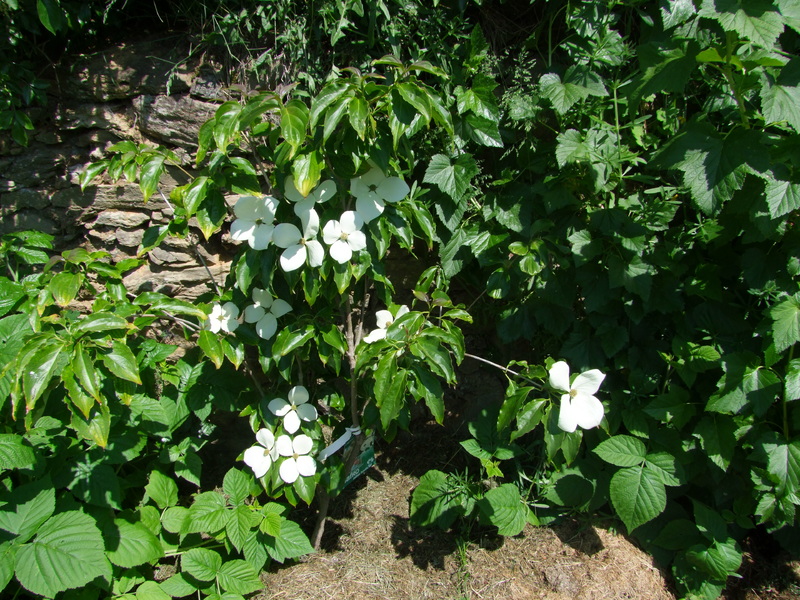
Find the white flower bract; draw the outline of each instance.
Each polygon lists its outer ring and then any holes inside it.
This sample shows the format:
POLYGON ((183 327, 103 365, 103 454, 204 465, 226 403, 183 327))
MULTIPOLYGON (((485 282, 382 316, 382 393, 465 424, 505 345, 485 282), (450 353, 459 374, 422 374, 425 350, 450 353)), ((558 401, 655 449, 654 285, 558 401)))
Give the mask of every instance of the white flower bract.
POLYGON ((275 245, 285 249, 279 260, 280 264, 284 271, 294 271, 307 262, 311 267, 318 267, 322 264, 324 257, 324 249, 321 243, 314 238, 319 230, 319 217, 313 209, 309 208, 305 209, 299 215, 303 224, 303 233, 294 224, 282 223, 276 226, 271 239, 275 245))
POLYGON ((297 480, 298 476, 313 476, 316 472, 316 464, 315 459, 308 455, 313 446, 313 442, 311 438, 304 433, 293 438, 287 435, 280 435, 276 441, 276 447, 279 455, 286 457, 281 464, 279 470, 280 477, 285 483, 290 484, 297 480))
POLYGON ((602 404, 594 395, 598 390, 606 375, 596 369, 579 374, 570 385, 569 365, 562 360, 552 365, 549 371, 549 384, 555 389, 562 392, 558 424, 559 428, 567 432, 574 432, 578 426, 584 429, 588 429, 598 426, 604 417, 604 408, 602 404))
POLYGON ((254 304, 245 308, 244 315, 244 321, 248 323, 254 323, 257 334, 264 339, 269 339, 277 332, 277 318, 278 318, 292 311, 292 307, 285 301, 279 298, 273 298, 269 292, 259 288, 253 288, 252 297, 254 304))
POLYGON ((277 416, 283 418, 283 427, 285 431, 291 434, 295 433, 300 427, 302 421, 309 422, 316 421, 318 414, 316 408, 311 404, 308 403, 309 399, 309 394, 307 390, 304 386, 296 386, 291 389, 287 395, 288 401, 281 398, 276 398, 270 401, 268 405, 269 410, 277 416))
POLYGON ((295 185, 293 177, 289 176, 286 181, 285 190, 285 197, 290 201, 296 203, 311 200, 315 203, 323 203, 335 195, 336 191, 336 186, 334 180, 326 180, 321 183, 305 197, 298 191, 295 185))
POLYGON ((222 331, 226 333, 232 333, 238 326, 239 308, 232 302, 227 302, 224 304, 217 303, 213 305, 212 310, 204 324, 204 327, 214 333, 218 333, 222 331))
POLYGON ((359 177, 351 179, 351 194, 356 197, 356 210, 365 222, 369 222, 382 214, 384 210, 386 202, 393 203, 398 202, 408 195, 410 189, 404 181, 397 177, 386 177, 378 167, 373 167, 370 171, 359 177))
POLYGON ((268 472, 273 463, 278 457, 274 434, 268 429, 262 428, 256 434, 256 439, 258 444, 247 449, 244 453, 243 460, 253 471, 256 478, 261 478, 268 472))
POLYGON ((329 252, 332 258, 341 264, 349 262, 353 253, 362 250, 366 247, 366 236, 360 229, 363 224, 363 220, 355 211, 345 211, 338 221, 334 220, 328 221, 323 229, 323 241, 330 246, 329 252))
POLYGON ((262 250, 266 249, 272 238, 274 227, 273 223, 278 203, 276 199, 270 196, 241 196, 234 206, 235 219, 231 226, 231 238, 237 241, 246 241, 254 250, 262 250))
POLYGON ((376 312, 376 320, 377 328, 363 338, 364 342, 368 343, 372 343, 385 338, 387 333, 387 329, 393 322, 409 312, 407 305, 401 305, 394 315, 388 310, 380 310, 376 312))

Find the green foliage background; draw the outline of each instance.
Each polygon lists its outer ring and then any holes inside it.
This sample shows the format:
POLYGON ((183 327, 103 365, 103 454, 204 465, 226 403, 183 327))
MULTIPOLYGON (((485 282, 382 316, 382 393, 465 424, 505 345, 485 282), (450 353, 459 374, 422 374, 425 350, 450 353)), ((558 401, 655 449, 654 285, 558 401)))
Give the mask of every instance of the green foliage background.
MULTIPOLYGON (((419 524, 449 526, 459 517, 489 516, 501 505, 506 515, 493 523, 505 535, 563 512, 609 510, 663 562, 672 566, 679 589, 688 596, 715 598, 741 563, 740 542, 757 527, 798 553, 796 508, 800 499, 800 359, 793 354, 800 337, 800 248, 796 220, 800 197, 800 11, 793 0, 687 0, 583 2, 558 0, 445 2, 326 0, 285 2, 174 2, 159 16, 168 27, 187 29, 204 47, 228 58, 230 82, 245 90, 300 83, 280 114, 302 113, 311 132, 320 124, 321 145, 366 139, 368 118, 361 118, 362 75, 381 68, 394 95, 384 107, 393 149, 372 153, 420 185, 419 205, 435 222, 409 220, 383 236, 423 255, 411 240, 417 236, 435 249, 442 282, 456 281, 477 319, 513 348, 522 379, 511 377, 504 405, 472 427, 466 448, 491 476, 505 480, 489 494, 436 470, 426 475, 413 502, 419 524), (575 371, 596 368, 609 374, 602 391, 607 416, 601 428, 568 434, 557 429, 555 412, 529 380, 546 381, 547 357, 566 359, 575 371)), ((132 21, 156 23, 157 18, 117 3, 3 2, 11 33, 3 48, 10 59, 0 65, 0 126, 23 145, 32 126, 25 107, 43 99, 28 41, 46 40, 47 48, 78 51, 70 31, 90 32, 89 44, 132 21)), ((153 173, 133 170, 146 196, 154 192, 164 155, 119 148, 134 154, 86 172, 85 184, 102 169, 123 171, 135 154, 153 173)), ((57 304, 64 306, 94 257, 65 257, 68 267, 51 286, 57 304)), ((201 134, 201 152, 223 151, 239 130, 223 131, 235 108, 229 104, 201 134)), ((222 223, 206 181, 194 180, 205 191, 188 195, 186 220, 197 210, 209 235, 222 223)), ((298 175, 306 129, 294 136, 287 117, 281 133, 292 149, 280 156, 298 175)), ((257 517, 274 537, 282 523, 265 507, 257 517)), ((43 244, 11 241, 10 261, 43 244)), ((81 527, 79 511, 63 510, 59 527, 81 527)), ((128 355, 112 342, 109 350, 89 349, 131 365, 128 355)), ((206 582, 199 551, 184 570, 206 582)), ((28 399, 45 390, 21 379, 28 399)), ((336 164, 335 169, 349 178, 360 166, 336 164)), ((218 512, 242 513, 223 498, 218 512)), ((150 493, 159 509, 178 508, 150 493)), ((159 308, 157 298, 143 298, 138 305, 159 308)), ((52 353, 35 357, 50 369, 52 353)), ((22 469, 26 451, 12 448, 22 469)), ((57 527, 37 533, 45 540, 57 527)))

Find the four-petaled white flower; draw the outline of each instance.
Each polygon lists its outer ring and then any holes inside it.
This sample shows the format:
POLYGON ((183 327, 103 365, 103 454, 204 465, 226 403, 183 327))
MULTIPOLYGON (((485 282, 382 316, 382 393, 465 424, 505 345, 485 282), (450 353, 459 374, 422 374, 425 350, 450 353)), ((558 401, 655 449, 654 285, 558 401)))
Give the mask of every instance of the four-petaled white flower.
POLYGON ((258 335, 264 339, 269 339, 274 335, 277 330, 277 318, 278 318, 292 311, 292 307, 285 301, 279 298, 273 298, 271 294, 265 290, 258 288, 254 288, 252 294, 254 304, 245 308, 244 315, 244 321, 248 323, 255 323, 255 328, 258 335))
POLYGON ((288 176, 286 183, 285 192, 285 198, 295 203, 294 210, 295 214, 300 217, 305 226, 309 213, 314 213, 313 217, 317 217, 314 208, 316 204, 325 202, 336 194, 336 186, 333 180, 327 180, 323 182, 313 190, 305 197, 297 190, 292 176, 288 176))
POLYGON ((356 197, 356 210, 366 223, 383 214, 385 202, 395 203, 403 199, 410 191, 408 185, 401 179, 397 177, 386 177, 379 168, 373 167, 370 171, 359 177, 351 179, 351 194, 356 197))
POLYGON ((224 304, 217 303, 213 305, 212 310, 208 318, 204 323, 204 327, 213 333, 217 333, 221 331, 228 333, 232 333, 239 325, 237 319, 239 315, 239 308, 232 302, 227 302, 224 304))
POLYGON ((278 203, 276 199, 270 196, 241 196, 237 201, 234 207, 234 213, 237 217, 231 225, 231 238, 237 241, 247 241, 254 250, 262 250, 266 249, 272 238, 274 227, 273 223, 278 203))
POLYGON ((282 480, 288 484, 292 484, 300 476, 308 477, 313 476, 316 472, 316 463, 314 459, 308 455, 313 446, 313 442, 311 438, 304 433, 293 438, 287 435, 280 435, 276 441, 276 447, 279 455, 286 457, 281 464, 279 470, 279 474, 282 480))
POLYGON ((285 249, 280 258, 279 262, 284 271, 293 271, 299 268, 308 261, 309 266, 317 267, 322 264, 324 257, 324 249, 321 243, 314 238, 319 230, 319 217, 312 208, 301 211, 300 217, 303 225, 303 233, 294 224, 282 223, 276 226, 271 239, 275 245, 285 249))
POLYGON ((407 305, 401 305, 394 315, 388 310, 380 310, 376 312, 377 329, 373 330, 362 339, 367 343, 372 343, 381 339, 385 339, 388 327, 397 319, 409 312, 407 305))
POLYGON ((359 230, 363 224, 363 220, 355 211, 346 211, 341 216, 339 221, 332 220, 327 222, 323 230, 323 241, 330 246, 329 252, 332 258, 341 264, 348 262, 352 256, 353 252, 363 250, 366 246, 366 235, 359 230))
POLYGON ((578 426, 587 429, 598 426, 604 417, 604 408, 601 402, 594 396, 606 376, 600 371, 595 369, 579 374, 570 385, 569 368, 567 363, 561 360, 552 365, 549 371, 549 383, 554 389, 565 392, 561 397, 561 402, 558 423, 559 428, 567 432, 574 432, 578 426))
POLYGON ((269 410, 278 417, 283 417, 283 426, 285 431, 291 434, 296 432, 300 427, 302 421, 310 422, 316 420, 318 415, 316 409, 312 404, 308 404, 309 398, 309 394, 307 390, 304 386, 294 386, 287 395, 288 401, 281 398, 276 398, 270 401, 268 405, 269 410))
POLYGON ((276 447, 274 434, 268 429, 262 428, 256 434, 257 445, 247 449, 244 453, 243 460, 253 471, 257 479, 263 477, 269 470, 273 463, 278 457, 278 452, 276 447))

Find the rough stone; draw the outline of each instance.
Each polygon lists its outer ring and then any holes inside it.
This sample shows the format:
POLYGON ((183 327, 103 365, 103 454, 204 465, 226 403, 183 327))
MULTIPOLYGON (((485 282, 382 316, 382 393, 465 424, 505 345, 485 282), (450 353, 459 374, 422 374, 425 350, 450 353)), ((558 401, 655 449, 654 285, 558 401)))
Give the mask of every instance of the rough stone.
POLYGON ((121 229, 116 231, 116 240, 119 245, 126 248, 137 248, 140 244, 142 240, 144 231, 140 229, 129 231, 121 229))
POLYGON ((139 127, 144 134, 162 141, 186 147, 196 147, 199 129, 215 112, 217 105, 205 102, 186 96, 157 96, 143 95, 134 99, 133 104, 138 120, 139 127))
POLYGON ((189 90, 186 80, 193 67, 183 62, 189 54, 185 39, 176 35, 175 40, 149 40, 121 45, 90 55, 79 57, 71 66, 69 73, 63 74, 58 78, 65 82, 63 88, 64 96, 84 100, 108 101, 125 99, 144 94, 179 93, 189 90), (177 66, 173 71, 165 67, 169 62, 177 66))
POLYGON ((46 208, 51 205, 49 194, 45 190, 26 189, 22 188, 8 193, 1 194, 0 199, 0 204, 17 209, 30 209, 41 210, 46 208))
POLYGON ((190 96, 203 100, 214 101, 227 100, 224 90, 224 84, 220 79, 216 71, 209 68, 201 68, 194 79, 190 91, 190 96))
POLYGON ((0 234, 2 234, 14 231, 37 230, 50 234, 55 234, 59 233, 59 228, 56 222, 38 212, 28 210, 24 210, 10 215, 2 214, 2 219, 0 219, 0 234))
POLYGON ((105 104, 83 104, 72 107, 61 107, 56 114, 56 124, 61 130, 92 129, 100 129, 113 132, 120 137, 136 137, 133 114, 128 105, 118 103, 113 105, 105 104))
POLYGON ((169 251, 161 247, 157 247, 147 254, 155 265, 174 264, 183 264, 194 263, 195 261, 191 255, 185 253, 169 251))
MULTIPOLYGON (((163 269, 144 265, 124 278, 123 283, 134 293, 140 293, 146 291, 155 291, 191 300, 196 299, 200 294, 215 290, 204 267, 200 267, 177 269, 163 269)), ((211 271, 219 284, 222 284, 231 265, 230 261, 223 261, 211 271)))
POLYGON ((94 226, 116 226, 126 228, 133 228, 141 226, 149 221, 149 215, 141 212, 136 212, 112 210, 107 210, 100 213, 94 223, 94 226))

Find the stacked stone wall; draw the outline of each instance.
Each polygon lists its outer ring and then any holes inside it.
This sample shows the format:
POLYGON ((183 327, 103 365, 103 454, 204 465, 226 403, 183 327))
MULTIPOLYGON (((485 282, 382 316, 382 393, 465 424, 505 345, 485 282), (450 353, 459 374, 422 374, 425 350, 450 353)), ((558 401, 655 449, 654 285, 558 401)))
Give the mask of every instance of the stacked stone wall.
MULTIPOLYGON (((27 149, 14 144, 6 137, 0 139, 0 234, 34 228, 54 235, 59 250, 79 246, 109 252, 115 261, 135 256, 145 230, 150 226, 167 224, 172 216, 168 205, 158 192, 145 204, 137 184, 102 182, 81 191, 77 176, 89 162, 103 157, 108 146, 123 140, 163 145, 178 153, 186 170, 192 170, 198 130, 225 97, 217 71, 192 56, 191 46, 180 37, 165 37, 120 45, 93 54, 62 60, 63 65, 52 72, 48 106, 31 113, 35 126, 27 149)), ((219 283, 225 278, 234 249, 218 235, 210 241, 195 245, 186 240, 170 238, 159 248, 143 256, 145 264, 127 276, 125 283, 133 293, 152 289, 191 300, 211 288, 205 264, 219 283)), ((180 169, 173 169, 164 180, 160 190, 167 198, 172 188, 187 181, 180 169)), ((195 237, 202 240, 199 230, 195 237)))

